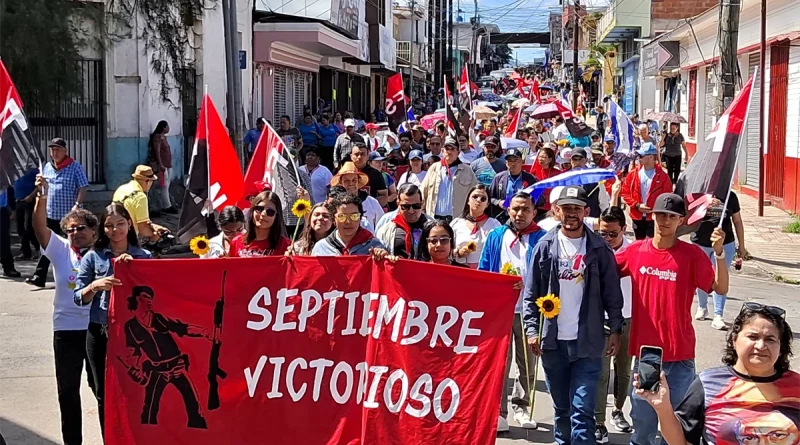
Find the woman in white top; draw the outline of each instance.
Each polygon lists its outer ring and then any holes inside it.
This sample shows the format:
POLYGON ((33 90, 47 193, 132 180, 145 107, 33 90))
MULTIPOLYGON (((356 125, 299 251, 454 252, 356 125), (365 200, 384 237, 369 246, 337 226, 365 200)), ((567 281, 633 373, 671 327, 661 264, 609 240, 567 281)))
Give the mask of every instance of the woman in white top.
POLYGON ((419 150, 412 150, 409 154, 410 169, 402 174, 398 182, 398 187, 408 182, 420 187, 422 182, 426 175, 426 171, 422 169, 423 163, 423 153, 419 150))
POLYGON ((482 184, 477 184, 470 189, 461 216, 454 218, 450 225, 455 233, 454 245, 456 261, 472 268, 477 269, 483 247, 487 236, 490 231, 502 225, 495 219, 490 217, 485 213, 488 206, 488 191, 486 186, 482 184))
POLYGON ((209 251, 205 254, 201 255, 201 258, 212 258, 227 257, 230 246, 230 243, 233 238, 245 231, 244 223, 245 219, 243 211, 235 206, 227 206, 221 211, 217 217, 217 225, 220 230, 219 234, 209 240, 209 251))

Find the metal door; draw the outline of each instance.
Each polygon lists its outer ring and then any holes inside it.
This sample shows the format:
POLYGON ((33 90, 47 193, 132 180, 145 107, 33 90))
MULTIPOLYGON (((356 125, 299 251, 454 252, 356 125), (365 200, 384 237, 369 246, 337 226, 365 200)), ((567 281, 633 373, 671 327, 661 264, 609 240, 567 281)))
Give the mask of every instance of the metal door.
POLYGON ((183 147, 183 156, 184 160, 183 165, 183 173, 188 175, 195 139, 198 116, 197 95, 197 76, 194 68, 187 68, 178 72, 178 76, 180 87, 182 119, 182 132, 184 140, 183 147))
POLYGON ((716 98, 714 95, 714 88, 717 83, 717 78, 714 72, 714 66, 710 66, 706 68, 705 76, 706 74, 705 94, 704 99, 705 103, 704 124, 704 133, 701 135, 703 139, 708 136, 711 132, 719 114, 721 114, 716 107, 716 98))
MULTIPOLYGON (((759 140, 759 104, 761 93, 758 80, 752 85, 751 100, 748 115, 746 132, 745 161, 745 183, 750 187, 757 189, 759 185, 759 151, 760 147, 759 140)), ((760 62, 760 55, 757 51, 749 55, 749 62, 748 77, 752 76, 758 67, 760 62)), ((764 73, 759 73, 759 75, 764 75, 764 73)))
POLYGON ((773 46, 770 53, 769 122, 768 148, 765 158, 765 193, 776 198, 783 198, 784 193, 784 166, 786 151, 786 135, 788 83, 789 46, 773 46))

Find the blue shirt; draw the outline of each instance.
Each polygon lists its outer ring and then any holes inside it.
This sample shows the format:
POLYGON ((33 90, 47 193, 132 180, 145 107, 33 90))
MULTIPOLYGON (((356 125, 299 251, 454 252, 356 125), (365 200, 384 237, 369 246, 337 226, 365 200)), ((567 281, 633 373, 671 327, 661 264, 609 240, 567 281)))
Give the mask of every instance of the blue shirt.
POLYGON ((256 128, 248 130, 243 140, 243 142, 249 146, 249 153, 253 153, 260 137, 262 132, 256 128))
POLYGON ((312 145, 316 146, 319 142, 319 138, 317 135, 317 125, 313 122, 309 125, 304 124, 306 123, 302 123, 297 127, 301 134, 303 144, 308 146, 312 145))
POLYGON ((9 205, 8 200, 8 195, 6 191, 2 191, 4 192, 0 192, 0 208, 3 208, 8 206, 9 205))
POLYGON ((340 132, 337 127, 329 123, 327 127, 320 125, 317 126, 317 131, 321 137, 320 145, 328 147, 333 147, 336 143, 336 141, 340 132))
MULTIPOLYGON (((95 280, 111 276, 113 276, 113 255, 110 248, 106 248, 101 250, 92 249, 82 258, 76 282, 76 288, 73 298, 76 305, 81 306, 91 304, 90 313, 90 322, 104 325, 108 323, 108 317, 107 312, 110 293, 106 291, 101 291, 95 294, 90 303, 84 303, 82 299, 82 295, 85 289, 95 280)), ((134 259, 147 259, 152 258, 151 254, 146 250, 133 246, 129 246, 127 253, 131 255, 134 259)))
POLYGON ((87 176, 81 164, 75 160, 69 165, 57 171, 51 161, 44 165, 42 175, 48 182, 47 218, 60 221, 74 207, 80 189, 89 185, 87 176))
POLYGON ((39 173, 38 167, 30 170, 21 177, 15 181, 14 186, 14 192, 17 200, 22 200, 34 191, 35 187, 35 183, 36 177, 39 173))

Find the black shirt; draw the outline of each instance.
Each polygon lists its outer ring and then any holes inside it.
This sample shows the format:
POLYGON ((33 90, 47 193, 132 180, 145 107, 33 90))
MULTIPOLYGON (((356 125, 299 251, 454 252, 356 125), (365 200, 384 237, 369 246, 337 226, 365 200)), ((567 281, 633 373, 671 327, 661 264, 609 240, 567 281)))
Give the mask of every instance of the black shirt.
POLYGON ((174 333, 182 337, 187 335, 188 325, 179 321, 167 318, 157 313, 153 313, 150 329, 144 326, 134 317, 125 323, 126 343, 127 347, 134 350, 134 355, 141 356, 153 362, 160 362, 172 359, 179 356, 181 352, 171 333, 174 333))
POLYGON ((368 165, 364 166, 366 167, 360 169, 360 171, 368 176, 368 182, 367 186, 362 189, 369 193, 373 198, 377 198, 378 192, 382 190, 386 190, 387 186, 384 180, 382 173, 368 165))
MULTIPOLYGON (((692 243, 705 247, 712 247, 710 237, 714 229, 719 225, 720 217, 724 203, 723 205, 708 208, 706 215, 701 222, 696 232, 692 233, 691 238, 692 243)), ((731 191, 729 196, 728 203, 723 222, 722 228, 725 233, 724 245, 735 241, 735 235, 732 222, 732 216, 740 212, 740 204, 737 196, 735 192, 731 191)))
POLYGON ((670 157, 675 157, 682 156, 682 145, 684 142, 684 137, 679 132, 674 135, 667 134, 664 139, 664 155, 670 157))
POLYGON ((417 221, 417 222, 409 224, 412 231, 412 252, 406 251, 405 239, 406 231, 398 225, 393 243, 393 253, 397 256, 408 259, 416 259, 421 234, 424 227, 428 220, 423 214, 417 221))
POLYGON ((281 138, 290 150, 298 150, 299 141, 302 141, 302 137, 300 131, 295 127, 291 127, 286 130, 281 129, 277 129, 277 133, 281 138))

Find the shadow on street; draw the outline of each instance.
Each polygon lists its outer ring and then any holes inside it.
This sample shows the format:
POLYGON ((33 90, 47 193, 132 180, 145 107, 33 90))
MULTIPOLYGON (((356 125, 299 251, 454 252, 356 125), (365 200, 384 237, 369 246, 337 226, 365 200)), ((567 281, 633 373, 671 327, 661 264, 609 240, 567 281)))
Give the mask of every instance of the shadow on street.
POLYGON ((58 443, 45 438, 30 430, 24 427, 0 417, 0 433, 5 439, 5 443, 0 439, 0 444, 17 445, 58 445, 58 443))

